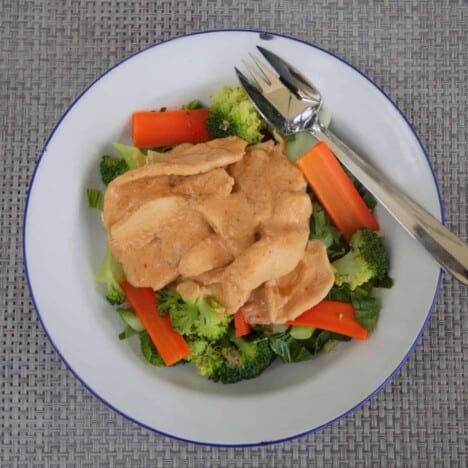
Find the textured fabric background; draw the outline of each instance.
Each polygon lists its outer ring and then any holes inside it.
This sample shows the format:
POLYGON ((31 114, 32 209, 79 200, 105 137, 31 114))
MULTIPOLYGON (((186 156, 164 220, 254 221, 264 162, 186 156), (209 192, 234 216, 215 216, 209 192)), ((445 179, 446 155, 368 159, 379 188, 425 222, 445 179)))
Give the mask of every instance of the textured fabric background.
POLYGON ((249 467, 272 466, 416 466, 420 467, 467 466, 467 417, 466 370, 468 351, 468 290, 446 276, 430 325, 408 362, 382 392, 350 416, 319 432, 290 442, 265 447, 242 449, 202 447, 169 439, 143 429, 116 414, 90 394, 66 368, 52 348, 37 319, 23 273, 21 243, 22 216, 27 186, 39 153, 54 124, 77 94, 110 66, 136 50, 171 37, 199 30, 240 27, 287 33, 317 44, 350 61, 383 87, 412 122, 430 156, 441 189, 448 225, 467 240, 467 209, 468 7, 466 2, 366 2, 210 0, 108 1, 65 0, 47 1, 0 0, 0 218, 0 466, 149 466, 194 467, 217 466, 249 467))

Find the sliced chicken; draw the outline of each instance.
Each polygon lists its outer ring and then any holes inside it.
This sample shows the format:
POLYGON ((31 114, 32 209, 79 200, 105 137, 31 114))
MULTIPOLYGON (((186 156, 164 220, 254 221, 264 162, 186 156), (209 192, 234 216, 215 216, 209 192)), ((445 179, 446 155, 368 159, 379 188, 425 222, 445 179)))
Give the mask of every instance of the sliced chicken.
POLYGON ((188 176, 169 176, 173 179, 172 186, 172 193, 181 195, 192 198, 196 200, 211 196, 215 194, 223 196, 226 196, 231 193, 234 183, 234 179, 230 177, 226 170, 222 168, 217 168, 204 173, 188 176))
POLYGON ((225 245, 234 256, 238 255, 254 242, 256 230, 259 228, 260 220, 253 208, 252 204, 243 193, 239 192, 228 196, 216 195, 206 198, 198 203, 196 208, 204 217, 207 222, 223 241, 225 245))
POLYGON ((309 219, 312 211, 311 200, 305 192, 285 192, 276 195, 273 210, 273 214, 263 225, 259 240, 241 253, 226 269, 223 274, 223 280, 235 283, 241 290, 253 290, 264 282, 284 275, 293 270, 303 255, 309 235, 309 219))
POLYGON ((193 277, 216 268, 224 266, 231 262, 234 258, 229 249, 227 249, 221 238, 216 234, 211 234, 193 247, 182 256, 179 265, 179 271, 181 276, 186 277, 193 277))
POLYGON ((275 280, 270 280, 253 292, 249 299, 242 309, 247 321, 252 324, 284 323, 295 318, 318 303, 325 298, 334 283, 334 276, 332 268, 328 259, 325 244, 319 240, 310 240, 304 256, 293 271, 275 280))
POLYGON ((177 265, 171 264, 166 261, 163 256, 163 251, 160 241, 156 239, 148 244, 121 251, 118 257, 123 266, 125 275, 128 282, 133 285, 139 287, 152 287, 155 291, 174 281, 178 276, 178 270, 177 265))
POLYGON ((291 229, 295 228, 302 229, 309 229, 309 222, 312 211, 312 204, 310 198, 306 192, 300 191, 295 192, 282 192, 276 193, 273 199, 272 213, 271 217, 265 220, 262 224, 262 231, 265 233, 273 233, 285 229, 291 229))
MULTIPOLYGON (((122 264, 126 275, 130 282, 136 286, 150 286, 157 290, 169 282, 166 275, 161 275, 151 267, 155 264, 174 267, 177 275, 179 262, 184 254, 210 234, 211 230, 200 214, 191 208, 184 197, 176 196, 168 196, 147 202, 126 218, 114 224, 109 231, 109 242, 113 253, 122 264), (141 271, 136 279, 136 273, 128 275, 131 271, 136 272, 139 267, 141 271), (186 229, 180 228, 186 225, 186 229), (133 254, 138 251, 138 255, 133 254)), ((165 268, 160 268, 165 272, 165 268)))
POLYGON ((123 184, 143 178, 150 178, 161 175, 180 175, 184 176, 202 173, 240 161, 244 157, 247 142, 237 137, 231 136, 193 145, 182 145, 167 153, 167 159, 159 163, 146 165, 137 169, 126 172, 115 180, 117 185, 123 184))
POLYGON ((250 291, 256 288, 266 281, 273 278, 277 278, 293 270, 303 255, 309 234, 308 229, 286 231, 274 236, 267 235, 263 237, 248 248, 231 263, 225 270, 221 280, 236 284, 240 290, 250 291))
POLYGON ((227 281, 223 278, 223 274, 227 268, 217 268, 202 274, 194 278, 192 280, 201 286, 201 294, 215 297, 218 302, 224 307, 227 313, 232 314, 238 311, 241 306, 246 302, 250 295, 250 291, 239 288, 237 284, 227 281))
POLYGON ((212 285, 213 284, 221 281, 221 276, 225 270, 225 267, 221 267, 203 273, 197 276, 192 278, 195 281, 204 286, 212 285))
POLYGON ((265 285, 261 285, 261 286, 252 291, 248 299, 242 307, 242 312, 246 321, 247 322, 252 325, 267 325, 271 323, 270 314, 270 305, 268 304, 265 292, 265 285))
POLYGON ((225 309, 228 314, 235 314, 247 300, 250 294, 250 290, 244 290, 240 288, 234 283, 226 281, 221 281, 223 282, 214 283, 206 287, 207 294, 215 297, 218 301, 225 309))
MULTIPOLYGON (((165 175, 150 177, 140 178, 124 184, 119 183, 117 178, 109 184, 105 192, 104 201, 104 209, 102 215, 104 225, 108 228, 119 220, 129 215, 140 206, 148 201, 167 195, 181 195, 196 199, 201 199, 215 194, 227 196, 231 191, 235 180, 221 167, 205 173, 189 176, 173 176, 165 175)), ((140 168, 133 171, 140 171, 140 168)))
POLYGON ((211 297, 215 298, 228 314, 233 314, 239 310, 249 297, 251 291, 244 291, 239 289, 235 284, 226 282, 215 282, 209 285, 204 285, 192 280, 184 280, 176 286, 177 292, 181 295, 184 300, 194 301, 201 297, 211 297))
POLYGON ((252 200, 263 197, 266 192, 301 191, 306 189, 306 182, 299 169, 289 161, 282 151, 281 145, 276 145, 271 140, 248 148, 243 159, 237 163, 229 166, 229 172, 234 178, 236 182, 235 189, 243 192, 252 200))
POLYGON ((283 153, 281 145, 276 145, 272 140, 248 148, 244 157, 241 161, 229 166, 228 170, 235 180, 234 192, 241 192, 247 197, 251 204, 257 218, 262 222, 271 217, 274 204, 274 196, 279 192, 285 192, 304 191, 306 183, 299 169, 292 164, 283 153))
POLYGON ((198 298, 202 296, 203 288, 199 284, 194 281, 188 280, 180 282, 176 287, 176 290, 181 296, 184 300, 189 301, 195 302, 198 298))

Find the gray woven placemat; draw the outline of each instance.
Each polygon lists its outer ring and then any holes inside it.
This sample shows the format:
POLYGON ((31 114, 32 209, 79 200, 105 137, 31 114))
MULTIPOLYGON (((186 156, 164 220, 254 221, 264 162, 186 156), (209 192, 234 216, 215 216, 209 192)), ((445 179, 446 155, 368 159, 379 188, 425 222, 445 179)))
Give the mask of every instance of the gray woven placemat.
POLYGON ((467 289, 446 277, 430 326, 406 365, 379 395, 348 417, 315 434, 272 446, 244 449, 201 447, 163 437, 134 425, 94 398, 68 371, 50 345, 33 310, 22 267, 21 230, 26 189, 35 162, 49 132, 72 99, 93 79, 123 57, 152 43, 191 31, 236 27, 269 30, 293 35, 317 44, 345 58, 373 78, 393 98, 414 125, 430 155, 442 193, 448 224, 466 240, 467 232, 467 118, 468 8, 465 2, 366 2, 209 0, 111 1, 0 1, 0 213, 1 224, 0 255, 0 466, 240 466, 467 466, 466 368, 468 351, 467 289))

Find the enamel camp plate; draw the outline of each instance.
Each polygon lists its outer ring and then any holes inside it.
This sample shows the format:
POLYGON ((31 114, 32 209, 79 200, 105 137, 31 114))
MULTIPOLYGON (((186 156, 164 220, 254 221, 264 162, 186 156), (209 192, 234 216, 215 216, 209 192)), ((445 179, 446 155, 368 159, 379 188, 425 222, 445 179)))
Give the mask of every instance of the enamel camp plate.
POLYGON ((53 345, 72 372, 92 393, 114 410, 142 426, 173 437, 202 444, 244 446, 282 441, 320 429, 355 410, 385 385, 411 353, 428 322, 439 288, 440 268, 379 205, 375 211, 391 252, 391 275, 396 283, 391 290, 380 290, 383 307, 376 331, 366 340, 339 344, 334 350, 302 363, 284 365, 278 360, 258 378, 231 385, 217 384, 198 376, 191 365, 157 368, 147 365, 140 355, 138 339, 119 341, 117 336, 123 327, 121 319, 106 301, 101 287, 95 283, 93 277, 104 251, 105 239, 98 211, 87 208, 85 193, 87 187, 101 188, 98 166, 101 154, 112 151, 111 142, 131 143, 130 120, 132 111, 176 107, 196 98, 209 103, 209 96, 225 85, 238 85, 233 66, 240 66, 249 53, 256 53, 256 45, 262 45, 283 57, 310 79, 322 93, 325 106, 332 115, 332 128, 346 142, 370 161, 438 219, 442 218, 441 202, 433 172, 421 143, 408 121, 381 89, 360 72, 341 59, 316 46, 288 37, 251 31, 228 31, 200 33, 173 39, 148 48, 128 58, 101 76, 74 101, 57 124, 47 142, 35 170, 28 195, 24 227, 24 247, 26 271, 34 304, 41 322, 53 345))

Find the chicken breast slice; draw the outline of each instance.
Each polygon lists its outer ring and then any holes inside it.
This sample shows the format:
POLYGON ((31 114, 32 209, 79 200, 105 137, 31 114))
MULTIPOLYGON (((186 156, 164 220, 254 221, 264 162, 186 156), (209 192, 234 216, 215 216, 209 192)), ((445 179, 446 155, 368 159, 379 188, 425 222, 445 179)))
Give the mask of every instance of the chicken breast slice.
POLYGON ((235 191, 241 191, 245 193, 249 199, 254 200, 263 198, 266 192, 278 192, 303 191, 306 187, 306 182, 299 169, 289 161, 287 157, 283 152, 281 145, 276 145, 271 141, 247 148, 246 154, 242 160, 230 166, 228 170, 235 180, 235 191))
POLYGON ((241 289, 235 283, 224 281, 223 282, 213 283, 205 288, 207 294, 217 299, 217 300, 225 309, 227 314, 235 314, 248 299, 250 295, 250 291, 241 289))
POLYGON ((234 136, 224 138, 216 139, 203 143, 192 145, 185 145, 178 147, 167 153, 167 160, 153 164, 146 165, 127 172, 118 177, 115 181, 117 185, 123 184, 143 178, 153 177, 161 175, 181 175, 185 176, 208 172, 211 170, 229 165, 239 161, 244 157, 247 142, 234 136))
POLYGON ((176 290, 181 296, 184 300, 189 301, 195 302, 198 298, 202 297, 203 289, 199 284, 194 281, 189 280, 185 280, 176 285, 176 290))
POLYGON ((224 266, 231 262, 234 258, 229 249, 227 249, 222 240, 217 234, 211 234, 193 247, 182 256, 179 265, 179 272, 182 277, 193 277, 216 268, 224 266))
POLYGON ((312 212, 312 204, 309 196, 306 192, 300 191, 295 192, 282 192, 276 193, 273 199, 272 215, 262 223, 262 232, 270 234, 284 229, 309 229, 309 223, 312 212))
POLYGON ((178 265, 182 256, 194 246, 211 234, 211 230, 200 214, 192 208, 184 197, 176 196, 168 196, 147 202, 126 218, 114 224, 109 231, 109 244, 113 253, 122 264, 126 276, 131 283, 136 286, 148 286, 159 289, 178 276, 178 265), (161 275, 158 269, 153 266, 158 265, 161 270, 161 275), (170 269, 171 275, 166 274, 170 269))
POLYGON ((266 235, 249 247, 226 268, 222 276, 222 281, 233 283, 241 290, 250 291, 256 288, 266 281, 275 278, 279 277, 293 270, 303 255, 309 234, 307 229, 295 230, 285 230, 272 236, 266 235))
POLYGON ((184 280, 177 284, 176 289, 184 300, 196 301, 198 298, 205 297, 212 297, 216 299, 227 314, 233 314, 239 310, 242 305, 246 302, 250 295, 250 291, 242 291, 234 283, 221 282, 217 282, 204 286, 193 280, 184 280))
POLYGON ((160 175, 160 176, 142 178, 123 184, 116 182, 120 178, 117 178, 108 185, 104 195, 104 207, 102 218, 104 225, 108 228, 116 222, 132 213, 140 206, 148 201, 167 195, 180 195, 196 199, 207 197, 216 194, 226 196, 231 192, 235 181, 224 169, 219 168, 205 173, 189 176, 160 175))
POLYGON ((190 287, 190 292, 195 290, 193 285, 184 285, 187 283, 194 283, 200 286, 199 294, 213 297, 222 305, 228 314, 233 314, 239 310, 242 305, 246 302, 250 295, 250 290, 243 290, 234 283, 223 280, 223 274, 226 269, 222 267, 211 270, 189 280, 186 280, 182 286, 182 291, 187 291, 190 287))
POLYGON ((178 276, 178 270, 177 265, 168 263, 162 256, 163 252, 160 241, 157 239, 140 247, 129 250, 121 250, 119 258, 122 264, 127 281, 134 286, 139 287, 152 287, 155 291, 174 281, 178 276))
POLYGON ((247 321, 252 324, 281 324, 294 319, 324 299, 334 284, 334 274, 327 255, 325 243, 319 240, 312 240, 308 242, 305 254, 294 270, 278 279, 269 281, 253 292, 242 310, 247 321))
POLYGON ((200 212, 211 227, 217 233, 234 257, 238 255, 254 242, 255 235, 260 223, 260 218, 258 217, 254 206, 243 193, 237 192, 227 196, 217 195, 207 198, 201 201, 196 205, 196 209, 200 212))
POLYGON ((261 286, 252 291, 249 297, 242 307, 242 312, 246 321, 247 322, 252 325, 267 325, 271 323, 269 304, 267 302, 265 291, 265 285, 261 285, 261 286))
POLYGON ((260 239, 245 250, 223 271, 223 279, 236 285, 242 290, 253 290, 264 282, 284 275, 293 270, 303 255, 309 235, 309 219, 312 212, 312 206, 309 196, 304 192, 285 192, 276 194, 272 217, 264 222, 260 234, 260 239))

